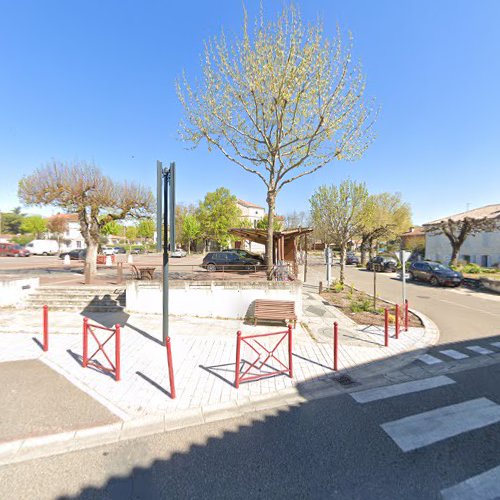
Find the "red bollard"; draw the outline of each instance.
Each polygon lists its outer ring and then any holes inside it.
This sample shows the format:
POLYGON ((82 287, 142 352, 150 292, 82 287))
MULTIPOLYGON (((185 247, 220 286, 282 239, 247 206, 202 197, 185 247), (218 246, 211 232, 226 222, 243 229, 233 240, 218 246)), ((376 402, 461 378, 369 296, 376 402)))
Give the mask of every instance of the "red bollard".
POLYGON ((49 339, 48 334, 49 336, 48 327, 48 306, 44 304, 43 309, 43 351, 47 353, 49 346, 49 339))
POLYGON ((238 330, 237 335, 237 344, 236 355, 235 376, 235 388, 237 389, 239 388, 240 368, 240 359, 241 351, 240 353, 241 343, 241 338, 242 332, 238 330))
POLYGON ((405 310, 405 331, 408 331, 409 327, 409 306, 408 299, 405 299, 405 306, 404 304, 405 310))
POLYGON ((396 304, 395 307, 395 338, 398 339, 399 339, 400 324, 400 319, 399 315, 400 311, 399 308, 399 304, 396 304))
POLYGON ((121 374, 121 356, 120 358, 121 343, 120 339, 121 335, 121 328, 120 324, 116 324, 115 327, 115 380, 120 382, 121 374))
POLYGON ((288 344, 289 364, 289 374, 290 378, 293 378, 293 364, 292 343, 292 326, 290 323, 288 326, 288 344))
POLYGON ((83 322, 83 354, 82 365, 83 367, 87 367, 88 361, 88 318, 84 317, 83 322))
POLYGON ((169 373, 170 391, 171 398, 174 399, 176 398, 175 384, 173 364, 172 360, 171 341, 169 336, 167 336, 166 341, 167 356, 169 373))
POLYGON ((384 325, 385 343, 385 347, 388 347, 389 343, 389 310, 386 306, 385 310, 384 319, 384 325))
POLYGON ((338 371, 338 323, 334 321, 334 325, 333 348, 333 367, 334 371, 338 371))

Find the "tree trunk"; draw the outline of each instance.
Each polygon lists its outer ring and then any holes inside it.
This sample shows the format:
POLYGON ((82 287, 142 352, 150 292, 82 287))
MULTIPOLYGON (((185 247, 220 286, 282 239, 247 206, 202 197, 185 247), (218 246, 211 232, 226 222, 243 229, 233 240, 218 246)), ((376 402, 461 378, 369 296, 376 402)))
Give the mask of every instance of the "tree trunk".
POLYGON ((89 265, 90 271, 90 275, 91 277, 95 276, 97 268, 97 260, 98 246, 97 242, 89 241, 87 244, 87 250, 85 263, 89 265))
POLYGON ((451 266, 457 266, 458 262, 459 250, 460 252, 461 244, 458 242, 454 242, 456 243, 452 243, 452 251, 451 258, 449 264, 451 266))
POLYGON ((339 280, 341 285, 344 285, 344 273, 346 254, 346 246, 347 245, 343 244, 340 247, 340 273, 339 280))
POLYGON ((192 254, 191 253, 191 239, 189 239, 188 242, 188 255, 192 254))
POLYGON ((268 281, 272 279, 271 275, 273 267, 274 235, 274 219, 275 201, 276 195, 274 192, 268 191, 267 197, 268 211, 268 226, 267 230, 266 253, 266 259, 267 273, 268 281))
POLYGON ((360 245, 361 254, 360 261, 361 265, 366 266, 367 260, 367 243, 368 243, 366 239, 362 239, 361 246, 360 245))

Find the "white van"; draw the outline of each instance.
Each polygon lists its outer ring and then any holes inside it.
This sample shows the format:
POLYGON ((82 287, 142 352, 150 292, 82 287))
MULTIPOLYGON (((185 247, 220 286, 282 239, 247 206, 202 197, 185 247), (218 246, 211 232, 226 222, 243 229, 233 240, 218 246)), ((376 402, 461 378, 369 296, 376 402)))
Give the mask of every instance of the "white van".
POLYGON ((59 250, 59 246, 57 240, 33 240, 24 247, 33 255, 53 255, 57 254, 59 250))

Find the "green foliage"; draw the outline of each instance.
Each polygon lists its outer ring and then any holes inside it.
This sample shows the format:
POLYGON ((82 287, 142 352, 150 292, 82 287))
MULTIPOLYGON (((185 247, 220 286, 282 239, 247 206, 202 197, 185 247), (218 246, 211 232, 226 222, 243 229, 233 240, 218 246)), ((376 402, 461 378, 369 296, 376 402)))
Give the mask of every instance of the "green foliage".
POLYGON ((41 235, 47 231, 47 223, 45 219, 39 215, 35 215, 33 216, 29 216, 25 218, 22 222, 21 227, 22 232, 33 234, 38 239, 41 235))
POLYGON ((241 216, 241 212, 237 204, 237 199, 227 188, 221 187, 214 192, 207 193, 203 201, 200 203, 198 211, 198 219, 200 223, 201 231, 204 238, 215 240, 221 246, 227 245, 232 238, 228 229, 237 227, 241 216))
POLYGON ((117 221, 113 220, 104 225, 101 230, 101 234, 106 235, 112 235, 116 236, 122 234, 124 234, 123 233, 122 227, 117 221))
POLYGON ((12 241, 20 245, 25 245, 34 239, 32 237, 31 235, 20 235, 12 238, 12 241))
POLYGON ((141 238, 149 239, 153 238, 155 230, 155 222, 151 219, 144 219, 139 222, 139 223, 137 227, 137 236, 141 238))
POLYGON ((331 291, 335 293, 339 293, 343 291, 344 289, 344 284, 340 283, 341 282, 336 282, 330 289, 331 291))
POLYGON ((190 252, 191 244, 192 242, 197 240, 201 233, 201 225, 195 213, 187 213, 182 220, 181 241, 186 244, 188 248, 188 252, 190 252))
POLYGON ((133 240, 137 239, 138 234, 138 230, 136 226, 128 226, 127 225, 125 234, 127 239, 129 240, 133 240))
POLYGON ((25 214, 22 214, 20 207, 16 207, 12 212, 5 213, 5 212, 1 214, 1 220, 0 233, 14 234, 18 234, 22 232, 21 226, 25 216, 25 214))
POLYGON ((349 306, 351 311, 351 312, 355 313, 360 312, 373 312, 373 303, 372 299, 366 298, 361 298, 356 300, 352 300, 349 306))
MULTIPOLYGON (((265 215, 262 219, 257 222, 257 228, 260 229, 267 230, 267 229, 269 225, 269 219, 268 215, 265 215)), ((275 215, 273 223, 273 227, 274 231, 280 231, 282 228, 282 224, 280 220, 276 218, 276 216, 275 215)))

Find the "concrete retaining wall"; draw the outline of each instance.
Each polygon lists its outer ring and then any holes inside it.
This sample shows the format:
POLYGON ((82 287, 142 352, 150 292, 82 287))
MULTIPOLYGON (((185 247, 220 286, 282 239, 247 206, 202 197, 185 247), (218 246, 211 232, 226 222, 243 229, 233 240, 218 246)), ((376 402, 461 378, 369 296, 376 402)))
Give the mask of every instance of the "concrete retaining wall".
MULTIPOLYGON (((296 313, 299 321, 302 315, 302 282, 221 282, 217 281, 207 282, 191 282, 175 281, 170 283, 169 296, 169 313, 178 316, 212 317, 238 319, 253 316, 254 301, 258 299, 295 301, 296 313)), ((162 284, 158 282, 128 281, 126 291, 127 312, 162 314, 162 284)))
POLYGON ((39 286, 39 278, 25 278, 21 279, 13 278, 2 278, 0 281, 0 307, 15 306, 20 302, 31 292, 39 286))
POLYGON ((488 290, 493 292, 500 293, 500 280, 496 280, 485 278, 481 278, 480 280, 483 287, 488 290))

